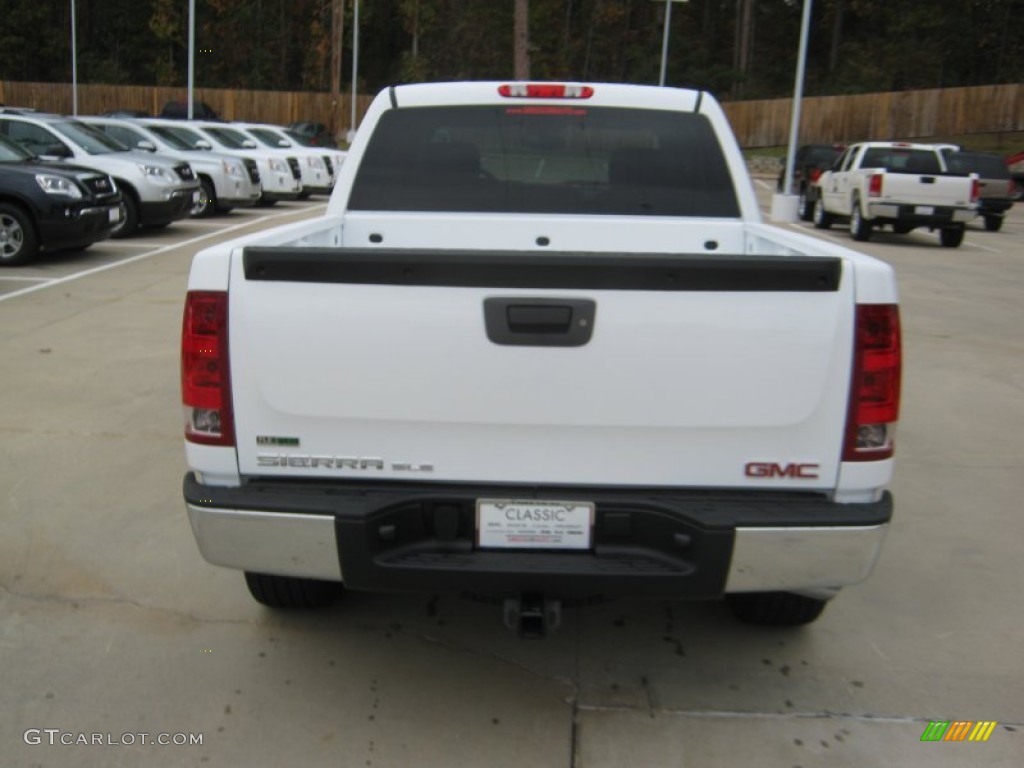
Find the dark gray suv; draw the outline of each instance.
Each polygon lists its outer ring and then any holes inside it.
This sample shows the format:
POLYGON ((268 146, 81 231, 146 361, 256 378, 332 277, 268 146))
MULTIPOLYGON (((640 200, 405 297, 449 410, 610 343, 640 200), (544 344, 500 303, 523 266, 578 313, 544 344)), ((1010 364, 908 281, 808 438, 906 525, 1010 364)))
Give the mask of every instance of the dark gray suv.
POLYGON ((979 178, 979 189, 978 212, 983 218, 985 229, 989 231, 997 231, 1001 228, 1005 214, 1012 206, 1016 196, 1015 184, 1005 160, 999 155, 986 153, 959 151, 944 149, 942 155, 950 173, 962 175, 977 173, 979 178))

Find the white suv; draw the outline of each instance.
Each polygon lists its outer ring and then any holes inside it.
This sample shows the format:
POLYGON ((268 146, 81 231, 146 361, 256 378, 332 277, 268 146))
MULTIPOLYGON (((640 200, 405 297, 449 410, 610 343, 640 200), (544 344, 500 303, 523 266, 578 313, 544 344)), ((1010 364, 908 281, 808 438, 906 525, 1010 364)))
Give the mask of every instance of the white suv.
POLYGON ((311 150, 300 145, 285 134, 283 130, 275 126, 255 123, 236 123, 231 124, 233 128, 239 129, 258 143, 262 147, 283 155, 296 157, 299 161, 302 189, 301 197, 307 197, 312 194, 329 195, 334 185, 334 176, 333 169, 329 170, 325 160, 324 152, 311 150))
POLYGON ((146 153, 130 151, 95 128, 74 118, 51 115, 0 114, 0 134, 47 160, 68 162, 108 174, 114 179, 122 194, 123 217, 112 233, 112 237, 126 237, 142 226, 163 226, 177 220, 188 217, 200 194, 200 184, 189 164, 146 153))

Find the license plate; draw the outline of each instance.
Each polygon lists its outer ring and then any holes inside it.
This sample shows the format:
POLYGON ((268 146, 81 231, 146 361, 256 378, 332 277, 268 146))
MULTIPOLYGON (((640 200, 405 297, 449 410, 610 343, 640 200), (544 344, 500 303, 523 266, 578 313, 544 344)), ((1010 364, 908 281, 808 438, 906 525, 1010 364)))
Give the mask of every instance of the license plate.
POLYGON ((120 222, 121 215, 119 207, 112 207, 108 211, 109 222, 114 223, 120 222))
POLYGON ((927 216, 934 215, 934 206, 916 206, 916 213, 919 215, 925 215, 927 216))
POLYGON ((591 547, 594 512, 594 504, 590 502, 499 499, 479 499, 477 503, 477 544, 483 548, 584 550, 591 547))

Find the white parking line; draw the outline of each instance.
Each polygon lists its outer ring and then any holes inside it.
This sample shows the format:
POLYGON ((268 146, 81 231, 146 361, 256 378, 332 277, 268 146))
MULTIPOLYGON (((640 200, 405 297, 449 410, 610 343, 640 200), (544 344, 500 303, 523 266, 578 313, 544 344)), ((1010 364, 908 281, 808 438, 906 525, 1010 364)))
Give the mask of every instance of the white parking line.
POLYGON ((59 278, 50 279, 44 283, 35 285, 0 296, 0 302, 24 295, 53 286, 66 283, 155 256, 165 252, 204 241, 216 236, 256 224, 261 222, 307 212, 311 208, 301 208, 258 217, 206 234, 175 243, 165 245, 150 251, 59 278))
POLYGON ((996 254, 1003 254, 1003 251, 989 247, 978 244, 972 241, 965 240, 963 244, 971 247, 976 248, 996 254))
POLYGON ((166 244, 164 243, 150 241, 132 240, 106 240, 102 242, 102 248, 125 249, 133 249, 158 248, 166 244))

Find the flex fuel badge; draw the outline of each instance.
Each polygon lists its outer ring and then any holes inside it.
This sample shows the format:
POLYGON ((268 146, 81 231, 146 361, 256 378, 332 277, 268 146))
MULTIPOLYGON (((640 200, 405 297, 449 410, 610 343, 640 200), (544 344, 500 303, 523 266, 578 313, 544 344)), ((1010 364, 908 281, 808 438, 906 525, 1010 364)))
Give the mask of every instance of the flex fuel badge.
POLYGON ((301 444, 298 437, 275 436, 268 436, 260 435, 256 437, 256 445, 263 446, 297 447, 301 444))

